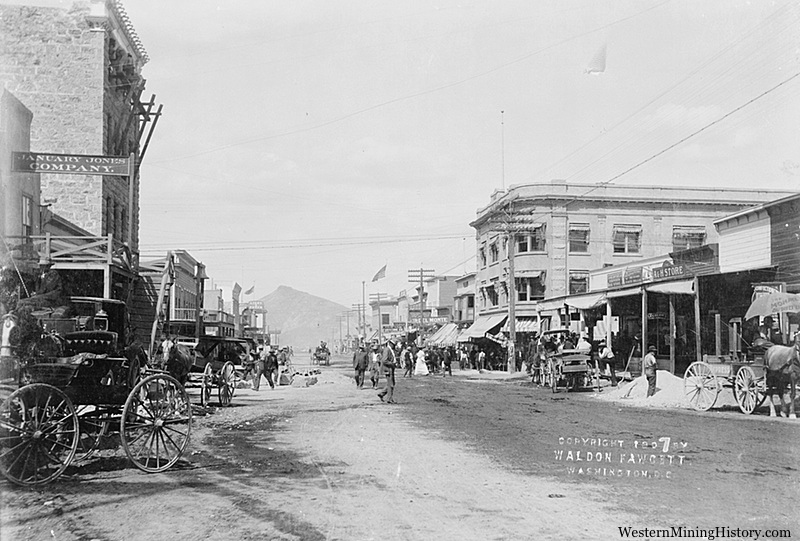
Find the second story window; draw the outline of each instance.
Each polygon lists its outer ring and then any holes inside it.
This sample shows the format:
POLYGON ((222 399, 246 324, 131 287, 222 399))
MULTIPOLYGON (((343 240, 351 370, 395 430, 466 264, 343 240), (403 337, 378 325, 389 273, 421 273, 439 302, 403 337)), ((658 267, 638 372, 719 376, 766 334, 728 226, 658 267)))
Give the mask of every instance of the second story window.
POLYGON ((569 253, 589 253, 590 229, 589 224, 582 224, 574 223, 569 225, 569 253))
POLYGON ((589 271, 580 271, 576 270, 569 272, 569 294, 579 294, 588 292, 589 275, 589 271))
POLYGON ((672 241, 673 251, 681 251, 699 247, 705 244, 706 238, 705 228, 702 226, 675 226, 673 229, 672 241))
POLYGON ((529 251, 529 245, 530 237, 526 235, 519 235, 515 237, 516 241, 516 245, 517 253, 524 253, 529 251))
POLYGON ((495 263, 497 262, 499 258, 499 254, 498 247, 496 242, 495 242, 490 245, 489 250, 489 257, 490 263, 495 263))
POLYGON ((613 231, 612 244, 613 242, 613 252, 616 254, 636 254, 640 253, 641 245, 641 225, 615 225, 613 231))
POLYGON ((487 263, 486 247, 482 246, 479 250, 479 256, 481 267, 486 267, 487 263))

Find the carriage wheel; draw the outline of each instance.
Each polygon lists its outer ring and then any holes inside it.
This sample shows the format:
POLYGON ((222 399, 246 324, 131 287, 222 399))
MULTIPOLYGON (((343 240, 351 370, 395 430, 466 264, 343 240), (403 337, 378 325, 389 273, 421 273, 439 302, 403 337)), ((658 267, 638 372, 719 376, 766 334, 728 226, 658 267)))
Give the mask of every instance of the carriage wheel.
POLYGON ((42 485, 52 481, 61 475, 74 458, 78 445, 79 428, 78 419, 71 401, 61 390, 46 384, 31 384, 16 390, 0 407, 0 470, 9 481, 22 486, 42 485))
POLYGON ((161 472, 166 470, 178 461, 188 445, 191 429, 191 405, 186 391, 175 378, 166 374, 155 374, 144 379, 137 384, 127 398, 122 414, 120 433, 122 444, 126 454, 136 467, 146 472, 161 472))
POLYGON ((765 381, 764 378, 758 379, 750 366, 742 366, 736 373, 733 390, 735 398, 741 411, 746 414, 750 414, 763 404, 766 397, 765 381))
POLYGON ((201 406, 206 407, 210 404, 210 400, 213 382, 213 376, 211 363, 207 363, 205 367, 202 375, 201 390, 201 406))
POLYGON ((111 416, 109 412, 90 405, 84 405, 76 407, 76 413, 78 418, 80 430, 79 431, 78 445, 74 461, 88 460, 98 448, 102 438, 108 434, 111 422, 111 416))
POLYGON ((706 411, 712 407, 716 401, 721 388, 720 384, 716 377, 711 370, 710 366, 704 362, 697 361, 693 363, 687 368, 684 378, 684 394, 689 403, 695 410, 702 411, 706 411))
POLYGON ((226 362, 218 374, 218 394, 220 405, 224 407, 230 405, 235 391, 235 372, 234 365, 230 362, 226 362))

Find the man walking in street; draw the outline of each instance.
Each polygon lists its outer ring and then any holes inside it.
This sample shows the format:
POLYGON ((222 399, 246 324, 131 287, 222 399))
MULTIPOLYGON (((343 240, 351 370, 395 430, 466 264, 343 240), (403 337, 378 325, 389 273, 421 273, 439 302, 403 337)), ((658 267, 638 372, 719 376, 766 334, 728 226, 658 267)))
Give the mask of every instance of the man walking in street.
POLYGON ((265 375, 268 382, 271 388, 274 389, 276 384, 278 381, 278 359, 276 354, 274 350, 270 348, 270 350, 266 357, 265 364, 265 375))
POLYGON ((452 362, 452 355, 449 347, 442 350, 442 361, 443 363, 442 372, 444 378, 448 374, 452 376, 451 364, 452 362))
POLYGON ((365 373, 369 364, 369 357, 364 345, 362 343, 353 355, 353 365, 355 373, 355 381, 358 390, 363 388, 365 373))
POLYGON ((395 384, 395 377, 396 357, 393 346, 393 342, 389 339, 385 344, 380 357, 380 365, 383 370, 386 382, 383 390, 378 393, 379 398, 383 401, 389 403, 394 403, 393 396, 393 392, 395 384))
POLYGON ((369 365, 369 369, 371 376, 372 388, 376 389, 378 385, 381 371, 382 371, 380 361, 380 355, 378 351, 378 347, 377 343, 372 345, 372 350, 369 354, 370 361, 369 365))
POLYGON ((252 389, 258 391, 260 388, 261 375, 264 373, 267 354, 263 345, 258 345, 258 354, 257 358, 255 362, 253 379, 252 382, 252 389))
POLYGON ((654 396, 656 389, 656 380, 657 362, 655 357, 656 347, 652 345, 648 347, 648 351, 643 360, 643 371, 648 383, 647 397, 654 396))

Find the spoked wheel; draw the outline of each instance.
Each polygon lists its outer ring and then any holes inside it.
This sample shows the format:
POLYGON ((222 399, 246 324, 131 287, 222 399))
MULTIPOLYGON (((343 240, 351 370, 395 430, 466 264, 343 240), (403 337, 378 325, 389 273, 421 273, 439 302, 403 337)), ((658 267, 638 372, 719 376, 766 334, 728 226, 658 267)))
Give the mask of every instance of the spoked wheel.
POLYGON ((205 367, 202 375, 201 390, 201 405, 206 408, 210 402, 213 380, 212 368, 211 363, 207 363, 205 367))
POLYGON ((80 428, 79 432, 78 445, 74 461, 88 460, 98 448, 103 437, 108 434, 111 422, 111 414, 107 411, 95 406, 87 405, 83 405, 76 408, 76 412, 80 428))
POLYGON ((719 382, 708 364, 704 362, 697 361, 693 363, 687 368, 684 378, 684 394, 689 403, 695 410, 702 411, 707 411, 714 405, 721 389, 719 382))
POLYGON ((742 366, 736 373, 734 384, 734 396, 741 411, 746 414, 750 414, 763 404, 766 397, 766 390, 764 378, 758 379, 750 366, 742 366))
POLYGON ((186 391, 175 378, 165 374, 155 374, 144 379, 137 384, 128 397, 123 410, 120 429, 121 441, 126 454, 136 467, 146 472, 161 472, 166 470, 178 461, 188 445, 191 429, 191 405, 186 391))
POLYGON ((224 407, 231 404, 235 390, 235 380, 236 378, 234 366, 231 362, 226 362, 218 374, 218 396, 220 405, 224 407))
POLYGON ((61 390, 46 384, 30 384, 12 393, 0 408, 0 471, 10 481, 21 486, 36 486, 50 482, 60 476, 73 460, 78 446, 79 434, 78 419, 71 401, 61 390))

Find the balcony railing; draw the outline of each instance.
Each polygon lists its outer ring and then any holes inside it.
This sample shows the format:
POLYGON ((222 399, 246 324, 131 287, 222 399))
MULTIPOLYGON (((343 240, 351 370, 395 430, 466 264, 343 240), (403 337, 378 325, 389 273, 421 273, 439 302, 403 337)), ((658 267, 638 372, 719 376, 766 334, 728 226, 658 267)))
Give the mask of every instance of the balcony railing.
POLYGON ((235 317, 232 315, 225 312, 215 311, 206 311, 203 318, 204 322, 215 323, 224 323, 233 325, 235 322, 235 317))
POLYGON ((112 235, 102 236, 56 236, 49 234, 43 235, 36 235, 28 237, 7 237, 7 243, 11 246, 17 244, 21 245, 29 243, 38 254, 40 264, 77 263, 96 263, 100 265, 114 265, 130 271, 135 267, 134 257, 127 245, 115 239, 112 235))
POLYGON ((172 319, 176 321, 195 321, 197 313, 197 310, 193 308, 175 308, 172 315, 172 319))

